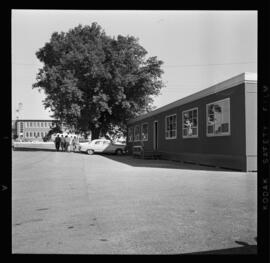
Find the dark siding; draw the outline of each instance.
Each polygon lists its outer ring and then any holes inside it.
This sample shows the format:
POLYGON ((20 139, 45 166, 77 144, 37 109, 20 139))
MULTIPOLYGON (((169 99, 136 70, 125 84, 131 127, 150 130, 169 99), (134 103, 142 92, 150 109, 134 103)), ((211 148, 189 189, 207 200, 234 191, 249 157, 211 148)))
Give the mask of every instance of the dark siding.
POLYGON ((171 153, 183 153, 206 154, 237 155, 245 155, 245 107, 244 84, 240 85, 206 97, 189 103, 148 118, 131 125, 133 127, 137 124, 141 124, 148 121, 149 129, 148 141, 144 143, 145 150, 149 151, 153 150, 153 122, 158 119, 159 131, 159 151, 171 153), (226 98, 230 98, 230 109, 231 131, 231 136, 207 137, 206 134, 206 104, 216 101, 221 100, 226 98), (198 106, 199 116, 199 138, 182 138, 182 111, 190 109, 198 106), (165 116, 177 113, 177 139, 165 140, 165 116))

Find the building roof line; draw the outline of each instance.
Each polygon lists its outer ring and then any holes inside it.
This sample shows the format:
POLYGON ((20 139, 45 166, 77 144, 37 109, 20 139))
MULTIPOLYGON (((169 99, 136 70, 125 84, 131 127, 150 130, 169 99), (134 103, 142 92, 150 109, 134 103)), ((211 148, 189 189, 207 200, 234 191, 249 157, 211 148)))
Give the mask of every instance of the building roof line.
POLYGON ((174 108, 175 107, 180 106, 199 99, 209 95, 214 94, 223 90, 225 90, 243 83, 256 83, 257 81, 257 73, 255 73, 245 72, 238 75, 209 87, 193 94, 187 96, 178 100, 163 106, 155 110, 128 121, 128 125, 133 123, 166 111, 174 108))

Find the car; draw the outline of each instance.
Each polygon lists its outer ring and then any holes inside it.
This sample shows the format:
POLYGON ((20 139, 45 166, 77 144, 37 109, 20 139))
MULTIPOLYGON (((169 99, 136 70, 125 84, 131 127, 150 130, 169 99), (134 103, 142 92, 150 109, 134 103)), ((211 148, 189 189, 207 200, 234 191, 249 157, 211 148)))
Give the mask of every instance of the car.
POLYGON ((82 143, 79 144, 79 151, 81 152, 85 152, 90 155, 96 153, 108 153, 120 155, 124 154, 126 151, 126 144, 120 143, 113 143, 112 141, 104 139, 95 139, 90 142, 86 142, 82 143))

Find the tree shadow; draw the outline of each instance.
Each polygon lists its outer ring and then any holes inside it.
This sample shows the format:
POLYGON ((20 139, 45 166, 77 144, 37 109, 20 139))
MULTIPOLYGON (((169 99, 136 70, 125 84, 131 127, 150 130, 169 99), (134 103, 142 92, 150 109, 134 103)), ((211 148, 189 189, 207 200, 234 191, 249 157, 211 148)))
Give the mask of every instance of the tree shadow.
MULTIPOLYGON (((13 148, 13 151, 46 151, 53 152, 57 152, 56 149, 40 148, 30 148, 24 147, 21 147, 17 148, 13 148)), ((59 151, 60 153, 60 150, 59 151)))
POLYGON ((189 170, 194 170, 211 171, 215 171, 232 172, 233 170, 212 166, 202 165, 196 164, 177 161, 168 160, 154 159, 148 159, 136 158, 132 156, 128 155, 116 156, 117 155, 102 154, 103 157, 134 167, 156 168, 176 169, 189 170))

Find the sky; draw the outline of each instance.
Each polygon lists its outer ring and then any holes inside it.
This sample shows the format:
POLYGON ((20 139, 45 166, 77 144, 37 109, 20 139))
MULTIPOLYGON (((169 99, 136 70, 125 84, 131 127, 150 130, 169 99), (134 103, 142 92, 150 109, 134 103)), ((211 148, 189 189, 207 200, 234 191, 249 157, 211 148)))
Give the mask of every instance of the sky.
POLYGON ((16 119, 16 110, 21 102, 22 106, 19 116, 22 119, 51 119, 51 111, 45 110, 42 102, 45 97, 44 93, 32 88, 32 84, 36 81, 37 70, 43 66, 36 57, 35 53, 49 41, 53 32, 65 32, 79 25, 90 25, 94 22, 98 23, 109 36, 126 35, 134 36, 139 39, 139 44, 145 48, 148 53, 147 56, 155 56, 164 62, 162 68, 164 72, 162 79, 165 85, 159 96, 154 98, 154 106, 160 107, 204 89, 244 72, 257 72, 257 11, 168 11, 94 10, 12 10, 12 119, 16 119))

